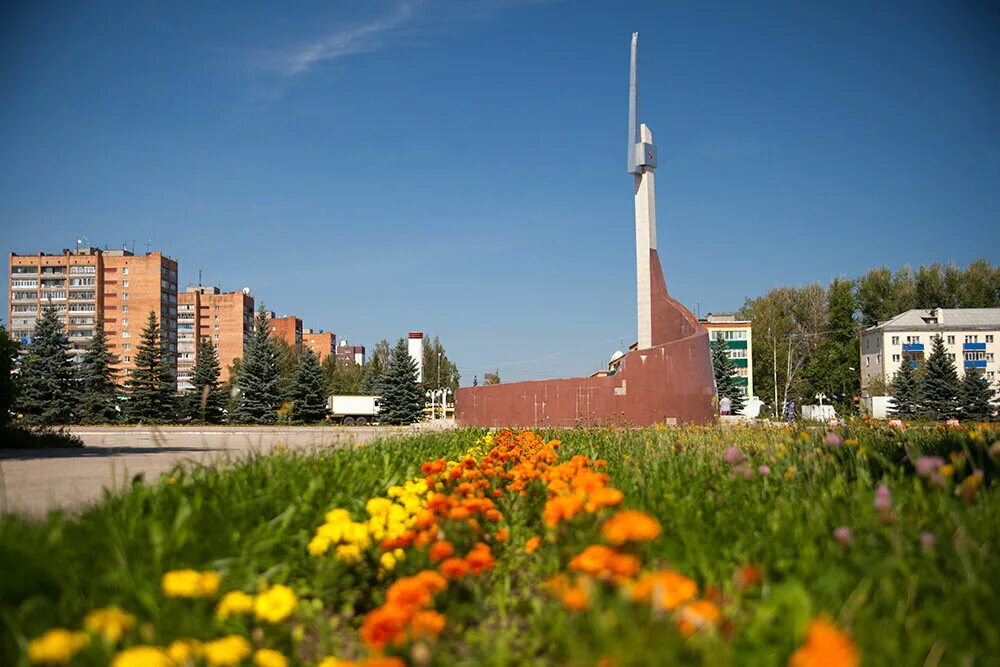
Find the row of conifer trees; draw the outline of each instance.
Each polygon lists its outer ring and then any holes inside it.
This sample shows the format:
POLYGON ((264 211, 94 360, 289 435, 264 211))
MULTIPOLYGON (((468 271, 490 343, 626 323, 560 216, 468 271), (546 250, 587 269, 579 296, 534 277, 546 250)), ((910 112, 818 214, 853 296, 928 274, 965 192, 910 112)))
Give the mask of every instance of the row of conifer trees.
MULTIPOLYGON (((14 414, 25 424, 96 424, 120 422, 161 423, 191 420, 206 423, 272 424, 281 421, 304 424, 322 422, 327 416, 328 382, 316 355, 309 349, 301 349, 290 386, 284 392, 280 389, 278 349, 262 310, 256 317, 255 328, 234 378, 223 386, 218 352, 209 338, 200 340, 191 379, 192 388, 183 394, 177 394, 174 357, 167 351, 155 313, 151 311, 136 348, 135 368, 122 385, 116 381, 114 366, 118 361, 109 351, 102 323, 98 322, 79 363, 72 359, 62 323, 55 309, 47 306, 38 320, 31 340, 17 360, 14 381, 14 414)), ((423 407, 423 395, 416 381, 416 366, 409 355, 404 340, 400 339, 393 350, 388 366, 376 381, 382 400, 380 421, 391 424, 406 424, 419 420, 423 407)))
POLYGON ((974 421, 983 421, 991 419, 996 409, 994 402, 996 395, 990 383, 976 367, 966 367, 964 376, 960 379, 954 362, 947 353, 941 335, 933 338, 931 353, 923 364, 917 365, 907 352, 902 354, 900 367, 893 377, 891 412, 899 418, 941 420, 956 419, 974 421))

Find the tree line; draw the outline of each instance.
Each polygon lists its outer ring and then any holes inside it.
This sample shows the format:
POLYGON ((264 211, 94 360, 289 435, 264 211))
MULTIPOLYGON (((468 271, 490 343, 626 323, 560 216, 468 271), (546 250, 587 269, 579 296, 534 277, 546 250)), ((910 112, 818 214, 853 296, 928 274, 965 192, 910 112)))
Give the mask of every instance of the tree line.
MULTIPOLYGON (((217 351, 210 338, 200 339, 191 381, 192 388, 182 394, 176 393, 175 358, 167 349, 155 312, 151 311, 136 348, 134 371, 119 385, 114 367, 119 361, 109 351, 102 321, 98 322, 78 364, 72 359, 62 323, 55 309, 46 306, 37 321, 33 336, 21 355, 18 343, 0 326, 0 407, 5 425, 13 411, 21 423, 30 425, 176 422, 265 424, 286 423, 305 424, 321 422, 328 416, 327 399, 332 390, 337 393, 367 393, 381 396, 380 422, 402 425, 420 420, 424 404, 423 390, 417 383, 417 368, 402 338, 391 348, 385 340, 376 345, 373 362, 365 367, 338 362, 333 354, 321 364, 314 352, 300 345, 292 347, 271 335, 263 309, 256 316, 254 331, 241 358, 230 367, 230 382, 221 383, 221 367, 217 351)), ((436 337, 431 345, 437 363, 450 364, 436 337)), ((457 387, 458 371, 451 365, 453 381, 457 387)))
POLYGON ((783 406, 792 401, 799 405, 814 402, 816 394, 824 394, 832 400, 841 414, 857 410, 853 399, 860 394, 860 334, 862 330, 910 309, 1000 307, 1000 268, 985 260, 976 260, 964 268, 936 263, 915 269, 905 266, 894 272, 886 267, 873 268, 858 278, 836 278, 826 287, 816 283, 800 287, 777 287, 761 297, 747 299, 739 311, 740 317, 753 321, 753 368, 755 392, 768 407, 767 412, 780 415, 783 406))

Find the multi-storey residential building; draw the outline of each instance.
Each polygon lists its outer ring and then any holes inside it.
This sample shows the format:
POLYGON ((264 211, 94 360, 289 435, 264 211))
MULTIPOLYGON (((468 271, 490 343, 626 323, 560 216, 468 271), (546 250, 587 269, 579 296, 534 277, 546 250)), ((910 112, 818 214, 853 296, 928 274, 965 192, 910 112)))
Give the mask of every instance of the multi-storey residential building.
POLYGON ((172 357, 177 351, 177 262, 156 251, 138 257, 127 250, 103 250, 92 248, 81 248, 74 250, 64 250, 62 254, 10 255, 10 298, 9 319, 12 335, 24 343, 30 342, 36 320, 42 308, 51 305, 65 321, 72 352, 78 359, 93 334, 97 319, 103 319, 109 350, 120 361, 116 366, 119 381, 124 381, 135 368, 134 355, 149 313, 154 313, 161 328, 164 348, 172 357))
POLYGON ((866 396, 871 396, 873 387, 878 395, 892 381, 892 377, 899 368, 905 354, 913 367, 917 367, 930 355, 932 343, 936 337, 942 337, 947 354, 955 363, 961 377, 967 369, 975 367, 995 386, 1000 385, 996 355, 1000 338, 1000 308, 954 309, 937 308, 929 310, 911 309, 862 332, 860 351, 860 368, 862 392, 866 396))
POLYGON ((216 286, 198 286, 189 288, 179 295, 178 320, 178 389, 184 391, 191 388, 191 378, 197 358, 197 349, 200 341, 207 338, 211 340, 218 354, 221 370, 220 381, 227 382, 231 379, 230 369, 234 360, 242 359, 245 348, 253 332, 254 298, 247 290, 223 293, 216 286))
POLYGON ((345 363, 353 363, 364 366, 366 360, 365 357, 366 351, 364 346, 358 345, 349 345, 346 339, 340 342, 336 349, 337 359, 345 363))
POLYGON ((336 335, 332 332, 326 332, 322 330, 316 331, 310 328, 305 328, 302 332, 302 340, 303 346, 313 351, 317 356, 320 363, 336 353, 336 335))
POLYGON ((274 312, 269 311, 264 314, 268 320, 271 334, 277 338, 285 341, 288 345, 293 347, 301 343, 303 331, 302 320, 295 316, 276 317, 274 312))
POLYGON ((708 329, 710 339, 719 339, 724 341, 729 356, 733 361, 740 384, 744 386, 744 395, 748 398, 754 396, 753 375, 752 340, 752 322, 745 320, 740 320, 733 314, 710 314, 700 322, 708 329))

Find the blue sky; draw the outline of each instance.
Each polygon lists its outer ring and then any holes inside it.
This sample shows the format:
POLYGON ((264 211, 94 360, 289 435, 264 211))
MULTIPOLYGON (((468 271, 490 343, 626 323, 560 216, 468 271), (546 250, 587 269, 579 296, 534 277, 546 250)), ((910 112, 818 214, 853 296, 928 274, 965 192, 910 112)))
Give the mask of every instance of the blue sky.
POLYGON ((773 287, 857 275, 872 266, 1000 258, 1000 13, 995 3, 946 2, 539 2, 508 0, 397 1, 288 3, 6 2, 0 11, 0 252, 58 251, 85 235, 93 245, 154 247, 179 260, 182 286, 198 278, 228 290, 249 286, 267 307, 366 345, 416 329, 439 335, 463 373, 463 385, 497 367, 505 380, 590 373, 635 336, 632 180, 625 172, 628 47, 631 30, 639 30, 643 115, 661 152, 657 177, 659 246, 670 291, 700 312, 729 310, 773 287))

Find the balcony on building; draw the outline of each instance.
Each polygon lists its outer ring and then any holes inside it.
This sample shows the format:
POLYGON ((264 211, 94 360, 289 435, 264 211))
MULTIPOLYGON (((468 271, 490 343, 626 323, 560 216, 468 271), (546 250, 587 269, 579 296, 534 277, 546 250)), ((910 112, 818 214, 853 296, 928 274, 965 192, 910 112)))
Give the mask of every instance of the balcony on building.
POLYGON ((963 344, 963 351, 986 351, 986 343, 974 342, 967 342, 963 344))
POLYGON ((965 368, 971 368, 986 369, 988 361, 985 358, 980 360, 965 360, 964 364, 965 368))
POLYGON ((902 346, 902 350, 905 352, 924 352, 924 344, 920 343, 904 343, 902 346))

